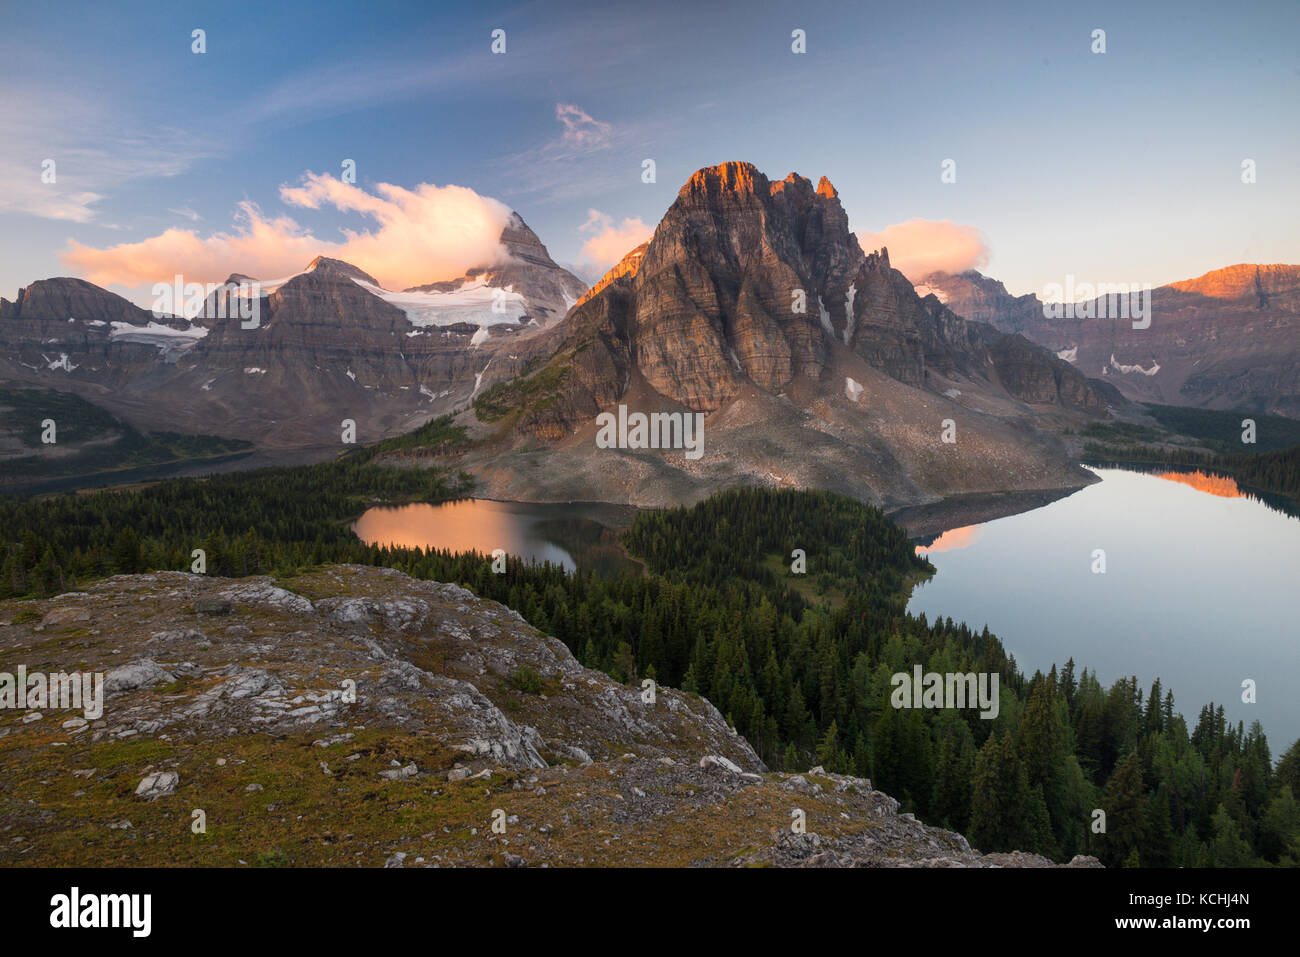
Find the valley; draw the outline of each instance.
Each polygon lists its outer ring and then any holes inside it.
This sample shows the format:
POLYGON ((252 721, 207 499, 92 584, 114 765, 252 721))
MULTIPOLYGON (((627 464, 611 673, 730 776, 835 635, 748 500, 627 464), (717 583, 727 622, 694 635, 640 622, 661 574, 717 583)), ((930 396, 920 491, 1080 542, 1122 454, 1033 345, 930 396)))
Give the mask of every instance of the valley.
MULTIPOLYGON (((821 819, 813 842, 726 827, 678 864, 817 866, 1215 866, 1290 863, 1287 801, 1297 744, 1273 767, 1265 730, 1183 654, 1192 640, 1207 661, 1224 622, 1166 592, 1125 593, 1123 622, 1089 589, 1088 556, 1104 545, 1121 589, 1142 586, 1133 561, 1190 581, 1204 561, 1190 545, 1153 559, 1148 543, 1218 526, 1214 496, 1250 510, 1243 541, 1292 542, 1300 429, 1283 403, 1169 405, 1107 373, 1081 373, 1089 342, 1050 343, 1032 320, 1042 303, 1003 296, 982 277, 933 275, 915 286, 891 264, 888 249, 862 250, 829 180, 769 179, 749 163, 723 163, 692 174, 653 233, 590 288, 557 264, 516 213, 503 235, 504 262, 395 293, 349 262, 322 256, 283 280, 230 277, 260 295, 254 310, 218 301, 190 320, 150 313, 81 280, 39 281, 0 305, 7 423, 0 637, 59 666, 72 645, 103 633, 133 649, 111 674, 155 673, 128 715, 88 725, 5 724, 0 757, 65 774, 48 749, 90 732, 92 776, 106 796, 146 754, 197 791, 226 788, 205 767, 219 752, 277 793, 298 765, 251 733, 268 715, 311 714, 280 729, 301 749, 343 746, 300 811, 320 834, 343 827, 308 808, 325 793, 399 802, 443 823, 414 840, 353 828, 330 850, 292 838, 283 817, 258 826, 257 863, 645 864, 649 847, 679 846, 666 822, 696 790, 766 821, 785 793, 829 799, 839 822, 865 814, 866 830, 821 819), (573 773, 601 800, 600 847, 561 826, 592 807, 553 800, 518 803, 526 855, 478 838, 471 780, 536 794, 565 789, 573 773), (938 673, 997 675, 1001 699, 984 713, 888 709, 890 678, 908 665, 938 673), (339 647, 363 624, 388 633, 379 709, 348 720, 320 677, 362 667, 339 647), (574 689, 599 687, 603 707, 648 680, 670 697, 677 731, 629 715, 622 730, 584 726, 597 717, 574 689), (471 596, 491 619, 475 638, 528 626, 502 654, 440 645, 450 623, 424 617, 440 601, 463 613, 471 596), (1142 821, 1103 841, 1083 827, 1085 808, 1133 799, 1143 774, 1158 782, 1142 821), (444 693, 487 700, 470 738, 432 718, 416 719, 444 693), (202 616, 230 605, 225 641, 251 634, 243 663, 213 655, 202 616), (146 636, 107 609, 130 589, 161 607, 146 636), (236 723, 210 754, 187 742, 217 710, 236 723), (332 649, 308 675, 295 665, 323 614, 332 649), (108 598, 84 619, 59 603, 84 594, 108 598), (1113 520, 1145 495, 1150 528, 1113 520), (68 614, 89 624, 44 643, 43 632, 68 614), (643 798, 631 846, 620 802, 643 798), (1145 463, 1159 478, 1083 466, 1145 463), (1135 615, 1150 660, 1132 663, 1135 615), (306 615, 266 632, 261 615, 306 615), (49 420, 61 439, 40 443, 37 427, 49 420), (1184 718, 1170 689, 1191 698, 1184 718)), ((75 814, 53 826, 32 862, 62 861, 92 822, 75 814)), ((1245 594, 1261 577, 1244 560, 1227 560, 1199 588, 1245 594)), ((1271 635, 1293 617, 1287 589, 1267 587, 1253 629, 1271 635)), ((1284 674, 1287 649, 1263 642, 1232 651, 1258 674, 1284 674)), ((104 851, 144 865, 163 817, 148 816, 143 845, 127 834, 104 851)), ((217 840, 188 850, 189 863, 249 863, 217 840)), ((1258 712, 1285 744, 1295 740, 1297 717, 1272 704, 1258 712)), ((246 831, 253 826, 238 806, 209 801, 246 831)), ((1167 294, 1155 289, 1151 328, 1158 329, 1167 294)), ((1268 573, 1294 575, 1284 556, 1268 573)))

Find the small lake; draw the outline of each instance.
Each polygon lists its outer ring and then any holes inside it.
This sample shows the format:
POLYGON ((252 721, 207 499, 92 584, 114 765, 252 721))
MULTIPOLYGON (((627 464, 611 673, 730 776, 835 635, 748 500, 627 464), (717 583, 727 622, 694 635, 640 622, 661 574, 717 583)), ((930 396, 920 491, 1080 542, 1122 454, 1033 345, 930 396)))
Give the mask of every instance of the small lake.
POLYGON ((398 507, 369 508, 353 525, 353 532, 368 544, 442 549, 458 552, 476 551, 488 556, 498 548, 527 562, 552 562, 572 571, 578 568, 604 576, 615 576, 622 572, 641 574, 641 565, 627 558, 619 543, 622 529, 630 525, 637 511, 634 507, 598 503, 542 504, 470 499, 440 504, 415 504, 398 507))
POLYGON ((1122 676, 1136 675, 1145 694, 1157 676, 1193 730, 1200 707, 1212 700, 1223 707, 1230 722, 1261 720, 1275 760, 1300 733, 1300 521, 1241 491, 1231 478, 1193 473, 1140 473, 1111 468, 1095 468, 1102 481, 1042 508, 976 525, 951 529, 917 549, 929 557, 938 574, 914 590, 908 611, 966 621, 975 630, 987 624, 1028 675, 1074 658, 1077 671, 1086 665, 1106 687, 1122 676), (1241 702, 1243 679, 1256 681, 1257 704, 1241 702), (1093 574, 1093 551, 1105 550, 1106 573, 1093 574))

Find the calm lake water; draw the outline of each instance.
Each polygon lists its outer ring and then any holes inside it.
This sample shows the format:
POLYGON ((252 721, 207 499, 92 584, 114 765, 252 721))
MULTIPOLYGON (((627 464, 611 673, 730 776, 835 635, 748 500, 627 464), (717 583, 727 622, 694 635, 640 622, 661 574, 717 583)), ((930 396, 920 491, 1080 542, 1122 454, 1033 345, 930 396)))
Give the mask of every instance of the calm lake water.
POLYGON ((472 499, 436 505, 424 504, 369 509, 352 525, 356 535, 369 544, 445 549, 457 552, 476 551, 488 556, 498 548, 525 561, 550 562, 572 570, 579 566, 600 575, 615 575, 624 570, 639 574, 641 565, 627 559, 618 544, 620 530, 630 524, 636 511, 633 507, 601 503, 539 504, 472 499))
POLYGON ((982 524, 952 529, 920 549, 938 569, 933 579, 915 589, 908 608, 911 612, 963 620, 976 629, 988 624, 1027 674, 1074 658, 1077 670, 1087 665, 1105 686, 1122 676, 1136 675, 1145 693, 1158 676, 1192 729, 1202 704, 1223 703, 1229 721, 1262 721, 1275 759, 1300 733, 1300 521, 1240 492, 1232 479, 1195 473, 1145 474, 1099 467, 1103 481, 1042 508, 982 524), (1257 704, 1241 703, 1243 679, 1256 681, 1257 704), (1093 574, 1093 551, 1105 550, 1106 573, 1093 574))

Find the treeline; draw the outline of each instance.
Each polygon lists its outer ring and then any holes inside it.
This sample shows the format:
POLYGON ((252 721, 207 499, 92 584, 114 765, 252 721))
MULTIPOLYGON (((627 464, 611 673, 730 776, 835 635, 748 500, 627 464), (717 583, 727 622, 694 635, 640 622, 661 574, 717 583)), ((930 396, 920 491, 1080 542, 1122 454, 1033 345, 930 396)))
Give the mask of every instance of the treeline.
POLYGON ((4 460, 5 479, 83 475, 95 472, 163 464, 180 460, 254 451, 252 442, 209 435, 192 435, 161 431, 143 433, 75 394, 44 390, 0 389, 0 405, 9 420, 21 424, 15 435, 31 452, 4 460), (42 440, 46 421, 53 422, 55 443, 45 444, 42 440))
POLYGON ((1300 504, 1300 445, 1278 451, 1254 453, 1240 452, 1200 453, 1182 449, 1133 445, 1106 445, 1088 442, 1084 451, 1084 462, 1101 462, 1155 464, 1207 470, 1231 475, 1244 485, 1266 492, 1281 495, 1300 504))
POLYGON ((989 630, 906 614, 906 583, 930 572, 899 529, 873 508, 832 494, 736 489, 691 508, 641 513, 625 537, 628 548, 646 562, 649 574, 604 579, 513 559, 496 575, 487 556, 363 545, 350 533, 349 520, 370 503, 444 500, 464 494, 468 481, 431 470, 378 468, 363 453, 324 465, 166 482, 141 490, 65 496, 0 506, 0 528, 7 546, 0 589, 4 595, 50 594, 90 577, 155 568, 189 569, 192 548, 204 547, 210 574, 291 573, 319 562, 350 562, 394 567, 418 577, 459 583, 519 611, 530 623, 562 640, 584 664, 629 682, 652 678, 708 697, 772 767, 803 771, 812 765, 868 777, 924 820, 963 831, 982 851, 1028 849, 1064 860, 1077 853, 1094 853, 1111 866, 1295 864, 1300 857, 1300 758, 1294 745, 1275 770, 1261 728, 1227 725, 1222 708, 1204 707, 1191 731, 1157 681, 1144 697, 1134 678, 1103 688, 1092 673, 1068 665, 1027 679, 989 630), (1001 687, 997 718, 985 721, 976 710, 894 709, 890 678, 919 664, 928 672, 997 673, 1001 687), (794 574, 794 550, 803 550, 806 573, 794 574))
POLYGON ((1300 444, 1300 421, 1288 417, 1241 410, 1213 410, 1190 407, 1143 403, 1148 414, 1164 427, 1182 435, 1193 437, 1215 451, 1228 453, 1244 451, 1241 441, 1243 419, 1248 419, 1256 423, 1256 445, 1249 451, 1256 452, 1278 451, 1300 444))
POLYGON ((471 477, 424 469, 380 468, 369 464, 369 450, 333 462, 193 478, 170 479, 139 490, 105 490, 90 494, 68 494, 25 500, 0 498, 0 598, 55 595, 77 583, 107 575, 159 569, 190 570, 193 549, 204 549, 207 574, 233 576, 267 573, 289 574, 299 567, 326 561, 374 562, 371 550, 351 533, 350 520, 370 505, 426 501, 436 502, 467 495, 472 488, 471 477))

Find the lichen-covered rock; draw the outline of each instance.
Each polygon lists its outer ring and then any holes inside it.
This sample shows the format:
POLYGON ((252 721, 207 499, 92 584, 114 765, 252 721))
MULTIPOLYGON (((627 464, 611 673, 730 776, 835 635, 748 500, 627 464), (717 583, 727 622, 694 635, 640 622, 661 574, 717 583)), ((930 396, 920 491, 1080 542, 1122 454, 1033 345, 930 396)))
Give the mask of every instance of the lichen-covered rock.
MULTIPOLYGON (((73 670, 88 663, 111 676, 102 719, 0 713, 0 815, 0 823, 42 827, 42 840, 28 849, 0 841, 0 864, 234 864, 249 858, 248 833, 267 845, 252 850, 278 863, 289 845, 303 864, 560 866, 585 864, 681 866, 1047 866, 1035 855, 981 855, 959 835, 921 824, 868 781, 813 769, 801 775, 773 774, 707 700, 660 686, 653 703, 606 675, 582 667, 562 643, 529 627, 516 613, 454 585, 423 581, 386 569, 340 564, 282 581, 259 577, 236 581, 175 572, 115 577, 93 584, 77 602, 96 622, 91 633, 74 622, 46 627, 33 615, 14 625, 13 603, 0 601, 0 654, 39 642, 49 667, 73 670), (161 799, 184 793, 183 814, 202 809, 211 828, 205 841, 175 843, 177 804, 161 799), (195 605, 223 594, 235 608, 192 629, 195 605), (512 678, 525 666, 541 679, 523 691, 512 678), (806 833, 790 830, 794 810, 802 812, 806 833), (129 816, 130 832, 107 826, 129 816), (17 792, 28 781, 53 783, 17 792)), ((41 617, 57 606, 57 599, 33 605, 41 617)))

